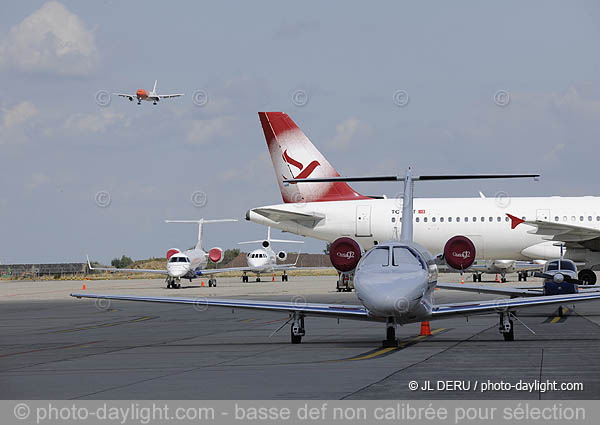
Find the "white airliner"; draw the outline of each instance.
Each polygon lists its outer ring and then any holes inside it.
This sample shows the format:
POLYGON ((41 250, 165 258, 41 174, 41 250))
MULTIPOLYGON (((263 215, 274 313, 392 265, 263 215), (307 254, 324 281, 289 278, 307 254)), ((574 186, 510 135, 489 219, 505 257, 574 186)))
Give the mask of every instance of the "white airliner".
MULTIPOLYGON (((413 241, 413 181, 429 179, 434 176, 412 176, 409 169, 405 177, 392 177, 404 181, 403 223, 398 237, 371 248, 359 262, 363 249, 352 238, 342 237, 333 242, 330 252, 331 261, 340 272, 354 272, 357 297, 361 304, 357 305, 203 298, 161 297, 75 293, 70 295, 74 297, 161 303, 183 304, 205 307, 239 308, 289 313, 289 320, 277 329, 278 331, 291 321, 290 334, 292 343, 299 344, 306 333, 304 319, 308 316, 313 316, 381 322, 386 324, 386 338, 383 346, 394 346, 398 344, 395 334, 396 325, 452 317, 495 313, 499 314, 500 324, 499 329, 506 341, 514 340, 514 319, 522 323, 515 314, 516 310, 540 306, 569 304, 600 299, 600 293, 578 293, 577 285, 570 285, 564 292, 561 286, 551 285, 549 289, 558 291, 559 295, 540 295, 532 296, 523 289, 502 287, 494 288, 492 294, 503 293, 517 298, 498 299, 447 304, 435 304, 433 294, 437 284, 438 273, 435 258, 423 247, 413 241)), ((445 260, 449 265, 467 269, 474 261, 476 254, 474 244, 465 236, 457 236, 448 241, 444 250, 445 260)), ((459 176, 435 176, 438 180, 456 178, 459 176)), ((477 178, 481 176, 465 176, 464 178, 477 178)), ((377 177, 365 181, 376 181, 377 177)))
POLYGON ((113 93, 113 95, 128 98, 131 102, 135 99, 137 100, 137 104, 140 105, 142 100, 151 102, 155 105, 162 99, 168 98, 172 98, 184 96, 184 94, 171 94, 161 95, 156 93, 157 83, 156 79, 152 91, 148 93, 145 89, 138 89, 136 94, 113 93))
POLYGON ((214 263, 217 264, 223 261, 223 250, 218 247, 211 248, 208 252, 205 252, 202 246, 202 239, 203 225, 208 223, 237 222, 237 219, 219 219, 209 220, 202 219, 198 220, 166 220, 167 223, 194 223, 198 225, 198 237, 196 246, 188 250, 182 251, 176 248, 169 249, 166 254, 166 269, 161 270, 153 269, 134 269, 112 268, 92 267, 88 257, 88 267, 92 270, 96 270, 116 272, 150 273, 167 275, 166 280, 167 288, 181 288, 181 278, 191 280, 206 275, 210 277, 208 283, 209 287, 216 286, 215 274, 222 273, 224 269, 205 269, 209 260, 214 263))
MULTIPOLYGON (((423 198, 415 200, 415 240, 433 252, 438 252, 447 240, 458 234, 466 234, 475 244, 480 260, 493 260, 504 259, 528 261, 559 258, 561 243, 566 248, 565 257, 585 265, 579 273, 579 280, 592 284, 596 283, 596 275, 592 270, 600 268, 600 197, 513 197, 505 208, 493 198, 423 198)), ((342 236, 354 238, 366 249, 382 241, 389 240, 399 233, 403 204, 401 199, 378 199, 362 195, 351 188, 346 181, 318 182, 285 185, 284 179, 298 179, 340 176, 336 171, 286 113, 262 111, 259 115, 284 203, 250 209, 246 214, 247 220, 299 235, 312 237, 330 242, 342 236)))

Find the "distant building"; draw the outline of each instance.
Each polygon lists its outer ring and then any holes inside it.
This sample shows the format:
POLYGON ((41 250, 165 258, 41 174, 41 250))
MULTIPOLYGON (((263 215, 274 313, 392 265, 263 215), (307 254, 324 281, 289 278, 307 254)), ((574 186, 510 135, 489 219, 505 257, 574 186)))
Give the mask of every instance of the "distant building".
POLYGON ((28 276, 59 275, 68 274, 87 274, 87 263, 56 263, 54 264, 0 264, 0 277, 17 277, 25 275, 28 276))

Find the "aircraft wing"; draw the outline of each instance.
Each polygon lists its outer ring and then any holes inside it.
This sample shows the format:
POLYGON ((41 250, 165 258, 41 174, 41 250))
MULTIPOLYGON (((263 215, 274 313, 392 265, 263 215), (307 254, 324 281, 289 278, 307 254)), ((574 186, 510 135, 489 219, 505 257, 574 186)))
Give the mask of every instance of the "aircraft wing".
POLYGON ((113 95, 128 98, 135 98, 138 96, 135 94, 130 94, 116 93, 112 93, 113 95))
POLYGON ((361 320, 377 320, 369 316, 367 310, 361 305, 325 304, 300 302, 297 300, 293 302, 262 301, 207 298, 158 297, 147 297, 123 295, 108 295, 84 293, 71 293, 71 297, 81 298, 104 299, 113 300, 181 304, 191 305, 200 310, 210 307, 217 307, 233 309, 238 308, 291 313, 296 312, 300 312, 304 315, 309 316, 320 316, 361 320))
POLYGON ((435 287, 443 289, 486 294, 504 295, 514 297, 525 296, 527 297, 543 295, 543 288, 539 287, 525 288, 510 287, 497 285, 476 285, 452 283, 439 283, 439 281, 435 287))
POLYGON ((150 273, 167 275, 168 274, 167 270, 147 269, 136 269, 112 268, 107 268, 97 267, 91 268, 90 266, 90 270, 108 271, 111 272, 127 272, 150 273))
POLYGON ((541 220, 526 220, 507 214, 511 221, 511 228, 513 229, 522 223, 535 228, 527 233, 542 235, 543 239, 554 241, 571 242, 583 242, 593 239, 600 238, 600 230, 591 228, 569 224, 562 222, 553 222, 541 220))
POLYGON ((324 219, 324 215, 308 212, 306 213, 294 212, 272 208, 257 208, 250 210, 265 217, 275 222, 291 221, 307 227, 315 227, 317 223, 324 219))
POLYGON ((184 94, 169 94, 165 95, 156 95, 156 97, 160 99, 167 98, 172 98, 184 96, 184 94))
POLYGON ((508 310, 515 310, 540 306, 559 304, 569 304, 586 301, 600 300, 600 293, 580 293, 576 294, 545 296, 539 296, 527 298, 523 297, 508 299, 500 299, 477 302, 469 302, 434 305, 431 317, 433 319, 444 318, 452 316, 462 316, 478 314, 497 313, 508 310))

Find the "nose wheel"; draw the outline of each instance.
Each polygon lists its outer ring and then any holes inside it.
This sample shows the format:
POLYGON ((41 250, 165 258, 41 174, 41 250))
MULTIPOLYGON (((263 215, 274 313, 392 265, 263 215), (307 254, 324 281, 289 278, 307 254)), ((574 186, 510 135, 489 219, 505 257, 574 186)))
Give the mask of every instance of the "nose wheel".
POLYGON ((212 286, 216 287, 217 285, 216 279, 214 278, 210 278, 208 282, 209 287, 214 287, 212 286))
POLYGON ((505 341, 514 341, 514 324, 510 317, 509 312, 505 313, 500 313, 500 320, 499 331, 503 336, 505 341))
POLYGON ((388 318, 386 326, 386 339, 382 343, 383 347, 398 347, 398 342, 396 338, 396 324, 394 318, 388 318))
POLYGON ((297 312, 294 312, 294 320, 290 328, 291 332, 291 344, 300 344, 303 336, 305 335, 304 322, 304 316, 297 312))
POLYGON ((166 288, 169 289, 179 289, 181 286, 180 282, 180 278, 177 278, 167 277, 166 282, 167 283, 166 288))

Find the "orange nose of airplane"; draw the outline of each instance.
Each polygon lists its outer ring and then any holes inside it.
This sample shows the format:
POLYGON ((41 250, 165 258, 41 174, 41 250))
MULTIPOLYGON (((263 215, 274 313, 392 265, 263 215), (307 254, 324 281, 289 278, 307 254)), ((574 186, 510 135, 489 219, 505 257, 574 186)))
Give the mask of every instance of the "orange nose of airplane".
POLYGON ((137 90, 136 94, 138 97, 143 99, 147 97, 148 95, 147 91, 143 89, 138 89, 140 90, 137 90))

